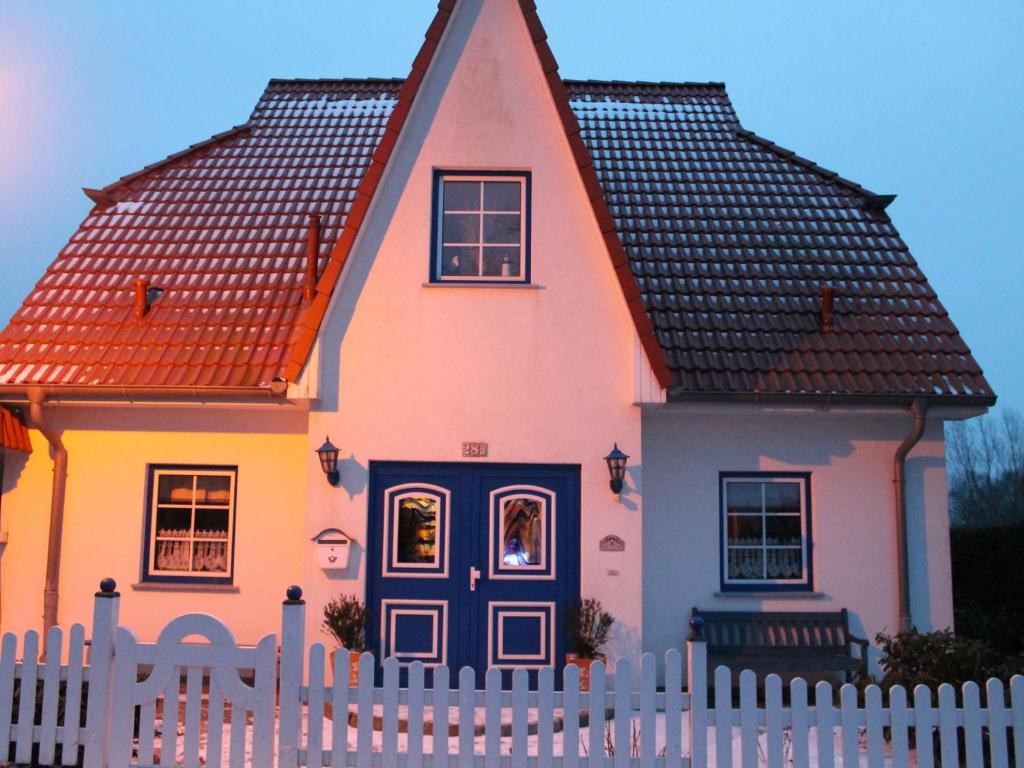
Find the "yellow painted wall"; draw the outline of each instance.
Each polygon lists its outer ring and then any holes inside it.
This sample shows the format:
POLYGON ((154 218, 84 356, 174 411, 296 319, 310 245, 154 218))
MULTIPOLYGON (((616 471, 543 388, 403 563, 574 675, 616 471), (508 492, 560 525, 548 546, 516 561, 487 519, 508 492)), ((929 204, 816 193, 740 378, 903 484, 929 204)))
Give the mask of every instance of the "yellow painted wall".
MULTIPOLYGON (((152 640, 170 619, 183 612, 209 612, 226 622, 241 643, 252 643, 278 626, 285 586, 301 580, 308 462, 305 412, 279 405, 233 410, 206 405, 186 407, 47 407, 47 419, 61 431, 69 456, 58 622, 66 627, 77 621, 90 626, 93 594, 103 576, 115 577, 122 595, 121 618, 142 640, 152 640), (234 580, 239 592, 138 591, 131 586, 140 582, 148 464, 229 465, 238 466, 234 580)), ((41 627, 52 468, 47 442, 36 430, 32 431, 34 451, 28 461, 7 461, 0 528, 9 532, 9 542, 0 562, 0 630, 18 632, 41 627)))

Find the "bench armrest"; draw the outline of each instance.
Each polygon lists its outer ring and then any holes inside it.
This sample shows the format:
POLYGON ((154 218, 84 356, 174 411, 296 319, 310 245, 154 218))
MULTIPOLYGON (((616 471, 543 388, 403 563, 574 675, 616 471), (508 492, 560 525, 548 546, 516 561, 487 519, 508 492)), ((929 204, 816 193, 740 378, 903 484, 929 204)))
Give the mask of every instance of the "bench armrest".
POLYGON ((851 646, 856 645, 860 647, 860 660, 866 663, 867 659, 868 651, 870 644, 868 640, 851 635, 848 635, 848 640, 851 646))

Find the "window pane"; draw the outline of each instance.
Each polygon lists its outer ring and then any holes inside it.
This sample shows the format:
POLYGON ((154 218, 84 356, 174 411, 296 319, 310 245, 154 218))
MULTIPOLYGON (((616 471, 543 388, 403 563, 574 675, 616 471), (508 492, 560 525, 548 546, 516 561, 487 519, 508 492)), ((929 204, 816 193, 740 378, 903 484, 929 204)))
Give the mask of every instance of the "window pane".
POLYGON ((193 499, 193 475, 160 475, 159 480, 158 503, 177 503, 190 504, 193 499))
POLYGON ((156 532, 158 537, 188 537, 191 533, 191 508, 173 508, 159 507, 157 511, 157 517, 156 532))
POLYGON ((196 510, 195 517, 195 538, 228 538, 228 509, 207 509, 201 508, 196 510))
POLYGON ((542 506, 536 499, 522 498, 505 499, 503 510, 503 554, 502 561, 505 566, 514 566, 537 565, 542 561, 543 531, 542 506))
POLYGON ((803 575, 802 549, 797 548, 787 548, 783 549, 770 549, 766 551, 767 557, 767 579, 798 579, 803 575))
POLYGON ((794 482, 773 482, 764 484, 766 512, 779 512, 800 513, 800 494, 801 484, 794 482))
POLYGON ((763 483, 755 482, 728 482, 726 486, 727 500, 727 511, 731 513, 737 512, 752 513, 760 513, 762 509, 762 493, 763 483))
POLYGON ((481 183, 474 181, 445 181, 443 195, 444 211, 479 211, 481 206, 481 183))
POLYGON ((520 253, 518 248, 502 247, 484 247, 484 263, 483 274, 489 276, 520 276, 520 253))
POLYGON ((435 563, 437 554, 436 545, 437 511, 437 500, 431 497, 404 498, 399 502, 398 523, 397 560, 400 563, 435 563))
POLYGON ((450 247, 446 246, 442 250, 442 259, 441 270, 442 276, 474 276, 479 275, 479 247, 450 247))
POLYGON ((196 502, 202 504, 229 504, 231 500, 230 495, 230 478, 226 476, 198 476, 197 481, 196 502))
POLYGON ((442 238, 444 243, 458 243, 463 244, 480 242, 480 217, 476 214, 445 214, 443 218, 443 225, 442 238))
POLYGON ((486 214, 484 218, 484 242, 498 244, 518 244, 520 240, 520 217, 517 213, 513 215, 503 214, 486 214))
POLYGON ((791 545, 798 546, 802 544, 801 516, 786 516, 768 515, 765 520, 766 530, 766 545, 791 545))
POLYGON ((758 545, 762 544, 762 516, 745 516, 729 515, 728 520, 728 544, 758 545))
POLYGON ((760 549, 730 549, 728 551, 728 578, 741 580, 748 579, 764 580, 764 551, 760 549))
POLYGON ((521 189, 522 185, 518 182, 485 182, 484 187, 484 210, 493 211, 520 211, 521 199, 521 189))
POLYGON ((194 542, 193 549, 192 571, 223 573, 227 571, 227 542, 194 542))
POLYGON ((157 570, 172 571, 188 571, 190 563, 190 542, 186 540, 170 541, 158 541, 156 545, 155 562, 157 570))

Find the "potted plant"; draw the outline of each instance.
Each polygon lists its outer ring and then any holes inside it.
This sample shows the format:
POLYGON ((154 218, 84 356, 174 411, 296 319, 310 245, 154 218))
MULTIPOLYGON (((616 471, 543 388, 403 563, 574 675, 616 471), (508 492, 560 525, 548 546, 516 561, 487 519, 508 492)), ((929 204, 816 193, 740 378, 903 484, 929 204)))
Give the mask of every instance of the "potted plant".
MULTIPOLYGON (((361 600, 354 595, 342 595, 337 598, 331 599, 324 607, 323 631, 334 638, 340 647, 350 651, 349 684, 353 687, 358 685, 359 654, 367 650, 367 632, 371 617, 370 613, 361 600)), ((330 651, 330 667, 333 672, 336 649, 330 651)))
POLYGON ((614 619, 612 615, 603 610, 601 603, 597 599, 589 598, 570 604, 566 610, 566 629, 570 651, 566 655, 566 664, 578 667, 580 674, 580 690, 589 691, 590 665, 597 660, 605 662, 606 658, 600 651, 607 642, 614 619))

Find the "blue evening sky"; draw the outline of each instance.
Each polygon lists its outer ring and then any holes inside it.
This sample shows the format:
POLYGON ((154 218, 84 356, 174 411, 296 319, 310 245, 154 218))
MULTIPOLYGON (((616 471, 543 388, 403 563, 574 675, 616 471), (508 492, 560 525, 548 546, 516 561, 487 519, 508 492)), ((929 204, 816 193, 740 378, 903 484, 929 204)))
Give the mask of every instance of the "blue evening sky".
MULTIPOLYGON (((564 77, 610 79, 724 81, 744 126, 880 193, 899 194, 889 212, 1005 404, 1024 410, 1024 324, 1022 320, 1024 220, 1024 3, 998 0, 963 2, 878 0, 851 2, 825 0, 537 0, 564 77)), ((436 6, 435 0, 223 0, 60 2, 53 0, 0 0, 0 322, 4 324, 91 207, 79 188, 99 186, 245 120, 269 78, 278 77, 405 76, 436 6)))

